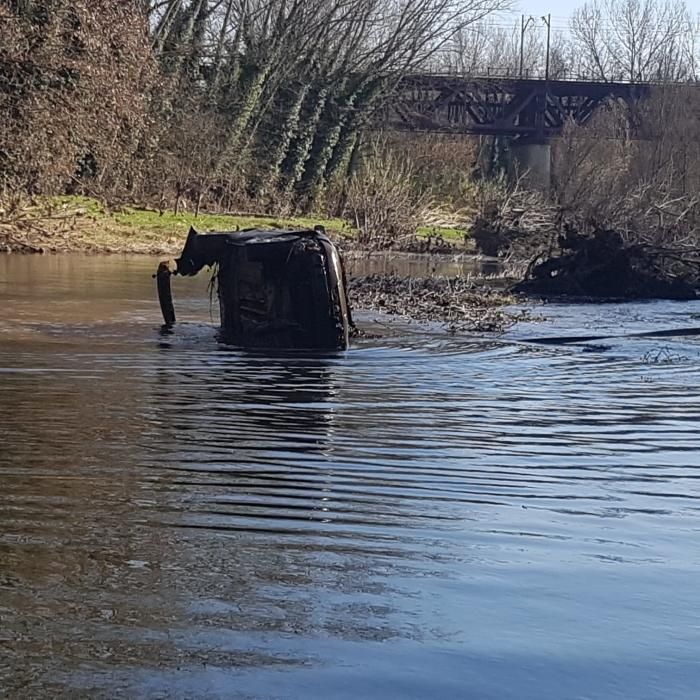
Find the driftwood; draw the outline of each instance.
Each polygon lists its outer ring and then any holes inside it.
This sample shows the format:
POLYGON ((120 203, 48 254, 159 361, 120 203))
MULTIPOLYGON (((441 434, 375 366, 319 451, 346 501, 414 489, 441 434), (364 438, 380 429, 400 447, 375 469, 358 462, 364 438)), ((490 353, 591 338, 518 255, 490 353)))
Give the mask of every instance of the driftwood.
POLYGON ((249 230, 240 232, 200 234, 192 229, 179 259, 161 263, 156 274, 159 297, 165 323, 169 326, 176 322, 170 290, 170 279, 173 274, 194 275, 206 266, 214 267, 220 306, 222 335, 227 342, 244 347, 319 349, 343 349, 347 347, 352 317, 347 299, 345 273, 338 251, 321 230, 249 230))
POLYGON ((501 331, 521 318, 503 308, 511 299, 503 294, 478 287, 463 277, 447 278, 442 277, 412 278, 390 275, 373 275, 351 279, 349 289, 350 298, 359 308, 376 311, 395 316, 402 316, 413 321, 436 322, 445 329, 452 332, 490 332, 501 331))
POLYGON ((668 248, 641 242, 626 242, 617 231, 598 228, 590 234, 583 234, 570 227, 565 227, 557 242, 557 250, 548 256, 540 254, 529 265, 523 281, 514 286, 513 291, 544 296, 564 296, 594 298, 648 299, 655 298, 680 299, 694 299, 700 284, 700 258, 697 250, 668 248))

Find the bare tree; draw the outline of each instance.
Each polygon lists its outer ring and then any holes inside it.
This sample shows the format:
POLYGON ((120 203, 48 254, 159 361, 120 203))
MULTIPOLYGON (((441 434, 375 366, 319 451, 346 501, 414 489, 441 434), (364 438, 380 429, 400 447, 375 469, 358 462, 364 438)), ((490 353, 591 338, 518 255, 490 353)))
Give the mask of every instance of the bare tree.
MULTIPOLYGON (((492 21, 486 20, 462 28, 451 38, 449 50, 441 54, 438 68, 443 68, 451 72, 477 76, 492 75, 514 76, 519 74, 520 67, 521 31, 518 26, 507 27, 492 21)), ((523 72, 524 76, 537 74, 544 67, 545 47, 542 34, 531 30, 523 34, 523 72)))
MULTIPOLYGON (((20 71, 21 55, 56 63, 66 47, 51 56, 48 44, 66 42, 60 30, 70 12, 76 12, 82 27, 73 39, 90 43, 96 61, 76 64, 77 86, 67 79, 60 89, 37 94, 80 105, 79 95, 93 111, 91 121, 80 111, 57 110, 52 125, 56 149, 68 157, 56 177, 36 176, 33 189, 53 188, 85 153, 100 161, 98 176, 88 167, 103 183, 116 178, 126 153, 138 156, 143 172, 128 176, 129 183, 152 181, 151 194, 160 197, 160 181, 168 184, 177 203, 186 189, 200 193, 230 191, 234 183, 248 200, 265 195, 288 200, 287 205, 313 206, 329 181, 345 171, 363 130, 405 74, 426 68, 457 34, 483 22, 492 11, 509 7, 512 0, 125 0, 119 3, 101 0, 0 0, 0 8, 12 21, 0 23, 6 45, 19 49, 15 68, 20 71), (104 111, 90 85, 122 86, 123 75, 129 77, 132 93, 104 101, 104 111), (49 19, 40 31, 31 24, 35 8, 49 19), (123 44, 132 48, 133 62, 127 48, 118 60, 107 55, 123 44), (113 39, 106 27, 110 20, 125 39, 113 39), (105 159, 107 141, 120 157, 105 159), (46 56, 36 50, 46 44, 46 56)), ((15 171, 38 160, 27 155, 40 147, 40 140, 28 135, 12 157, 15 171)), ((10 78, 10 86, 1 97, 12 114, 24 114, 17 104, 10 78)), ((21 126, 11 118, 2 125, 9 140, 21 126)), ((41 133, 44 126, 37 123, 33 133, 41 133)), ((27 184, 34 178, 26 172, 23 178, 27 184)))
POLYGON ((554 196, 565 212, 587 221, 642 235, 661 230, 670 235, 693 233, 700 237, 700 123, 697 118, 700 100, 696 87, 683 85, 668 85, 654 88, 650 97, 639 105, 638 127, 631 130, 626 107, 621 104, 596 116, 591 124, 582 128, 570 123, 554 146, 553 172, 554 196))
POLYGON ((691 77, 693 69, 692 62, 688 54, 688 43, 692 35, 690 15, 687 7, 682 0, 591 0, 574 12, 571 22, 571 33, 579 58, 577 69, 582 73, 606 81, 622 80, 631 82, 681 80, 691 77))

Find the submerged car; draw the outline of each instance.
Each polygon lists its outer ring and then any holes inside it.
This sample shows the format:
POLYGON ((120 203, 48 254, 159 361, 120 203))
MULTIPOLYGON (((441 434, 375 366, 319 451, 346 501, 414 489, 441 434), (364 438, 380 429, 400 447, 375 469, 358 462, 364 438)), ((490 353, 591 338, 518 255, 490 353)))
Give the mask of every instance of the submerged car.
POLYGON ((222 336, 225 341, 242 347, 255 348, 322 349, 347 349, 352 322, 344 267, 338 250, 320 227, 316 229, 284 230, 265 230, 253 229, 235 232, 214 232, 202 234, 191 228, 181 256, 173 261, 162 262, 156 274, 160 304, 166 326, 176 323, 170 288, 170 279, 173 274, 192 276, 208 266, 214 268, 220 307, 222 336))

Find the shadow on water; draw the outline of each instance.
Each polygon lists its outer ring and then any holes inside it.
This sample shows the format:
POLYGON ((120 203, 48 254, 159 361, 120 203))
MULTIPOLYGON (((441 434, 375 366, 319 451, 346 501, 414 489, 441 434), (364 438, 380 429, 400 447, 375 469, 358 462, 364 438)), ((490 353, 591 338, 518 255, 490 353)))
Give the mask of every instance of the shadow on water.
POLYGON ((111 263, 41 261, 2 267, 5 316, 0 321, 0 474, 0 694, 7 697, 502 698, 690 698, 700 682, 695 653, 700 641, 697 536, 700 525, 699 348, 696 338, 619 338, 564 347, 530 342, 535 337, 644 332, 692 324, 698 303, 544 308, 545 322, 518 326, 502 336, 449 337, 435 329, 389 324, 381 338, 359 342, 349 352, 316 356, 243 352, 218 343, 201 285, 185 280, 177 296, 183 323, 162 335, 150 278, 152 261, 131 261, 120 275, 111 263), (105 285, 95 284, 88 301, 70 276, 81 269, 89 280, 99 280, 103 264, 105 285))
MULTIPOLYGON (((147 437, 151 458, 149 468, 165 477, 172 488, 181 487, 187 491, 188 505, 185 517, 169 522, 174 527, 269 533, 287 537, 287 546, 299 539, 307 548, 310 541, 331 549, 338 543, 345 551, 354 546, 360 551, 375 551, 385 539, 395 544, 426 516, 399 497, 385 499, 367 487, 403 489, 407 483, 374 467, 371 461, 352 461, 353 443, 378 429, 372 411, 348 411, 347 394, 353 391, 352 380, 344 366, 344 354, 311 357, 300 354, 275 354, 242 352, 226 348, 185 368, 176 363, 157 368, 153 385, 157 419, 147 437)), ((436 523, 442 518, 434 513, 436 523)))

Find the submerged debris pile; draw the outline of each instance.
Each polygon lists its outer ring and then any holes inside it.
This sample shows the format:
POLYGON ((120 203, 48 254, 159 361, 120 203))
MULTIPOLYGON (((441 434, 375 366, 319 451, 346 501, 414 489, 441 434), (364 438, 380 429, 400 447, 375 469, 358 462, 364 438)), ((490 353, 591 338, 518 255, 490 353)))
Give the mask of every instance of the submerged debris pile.
POLYGON ((557 250, 548 255, 541 254, 530 263, 524 279, 514 287, 512 291, 545 296, 568 296, 588 298, 608 298, 643 299, 659 298, 674 299, 694 299, 700 284, 700 252, 694 248, 669 247, 645 242, 626 241, 621 234, 613 230, 597 229, 588 235, 568 226, 557 240, 557 250))
POLYGON ((385 276, 372 275, 350 279, 349 295, 354 308, 380 311, 387 314, 404 316, 416 321, 435 321, 446 325, 447 329, 453 332, 462 331, 491 332, 503 330, 518 320, 520 316, 504 311, 503 307, 512 301, 510 296, 476 287, 472 282, 462 278, 412 278, 393 275, 385 276))

